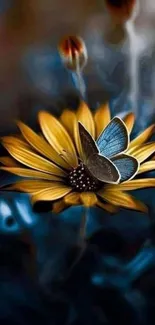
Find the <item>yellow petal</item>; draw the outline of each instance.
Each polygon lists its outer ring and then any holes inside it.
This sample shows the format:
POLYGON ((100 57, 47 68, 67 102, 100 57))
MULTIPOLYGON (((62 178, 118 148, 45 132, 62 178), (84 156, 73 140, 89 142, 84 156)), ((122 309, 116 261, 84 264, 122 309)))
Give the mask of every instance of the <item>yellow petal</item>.
POLYGON ((74 125, 74 138, 76 146, 76 148, 80 158, 83 160, 83 152, 81 142, 79 131, 79 129, 77 121, 76 121, 74 125))
POLYGON ((95 135, 95 128, 93 116, 90 110, 86 104, 85 102, 81 102, 81 103, 77 111, 77 120, 83 124, 83 125, 86 129, 92 136, 94 139, 95 135))
POLYGON ((74 137, 74 124, 76 120, 76 115, 73 111, 66 109, 66 111, 65 109, 60 117, 60 120, 63 125, 72 137, 73 135, 74 137))
POLYGON ((99 207, 105 210, 110 213, 117 213, 119 209, 118 208, 118 207, 111 204, 100 202, 102 201, 98 200, 97 205, 99 207))
POLYGON ((96 205, 98 200, 97 199, 96 195, 94 194, 96 193, 90 192, 83 192, 80 194, 80 198, 82 203, 85 207, 88 207, 96 205))
POLYGON ((10 157, 5 156, 7 157, 0 157, 0 162, 4 165, 10 167, 17 167, 21 165, 14 159, 10 157))
POLYGON ((55 181, 51 181, 35 180, 21 180, 15 183, 10 186, 6 189, 13 190, 30 193, 35 193, 43 190, 48 189, 52 191, 62 188, 63 189, 67 187, 65 185, 60 183, 60 182, 55 181))
POLYGON ((130 113, 128 114, 127 114, 123 120, 124 120, 124 122, 126 125, 129 132, 130 133, 131 133, 134 125, 135 120, 135 116, 134 113, 130 113))
POLYGON ((109 123, 111 119, 110 111, 108 103, 106 104, 105 104, 99 107, 96 112, 94 116, 95 123, 96 127, 96 138, 98 137, 103 130, 109 123))
POLYGON ((60 185, 56 185, 58 186, 52 186, 51 188, 47 188, 43 190, 37 192, 32 195, 32 203, 34 203, 38 201, 53 201, 61 198, 67 194, 73 189, 69 187, 63 187, 60 185))
POLYGON ((67 206, 64 202, 62 198, 61 200, 58 201, 53 203, 52 212, 57 214, 63 211, 67 206))
POLYGON ((75 192, 72 192, 70 193, 64 197, 64 202, 68 205, 76 205, 80 204, 80 194, 75 192))
POLYGON ((78 123, 77 118, 75 113, 69 110, 65 110, 62 114, 60 118, 60 119, 62 123, 68 131, 74 140, 76 146, 77 152, 78 152, 80 157, 82 158, 82 148, 79 133, 78 123))
POLYGON ((69 135, 67 131, 59 121, 52 115, 45 111, 41 111, 39 114, 39 120, 42 131, 45 137, 50 144, 56 151, 59 155, 63 155, 64 152, 66 152, 65 159, 69 165, 70 165, 74 167, 78 165, 78 161, 75 148, 70 136, 69 135))
POLYGON ((107 190, 110 191, 110 190, 114 191, 113 190, 118 191, 116 190, 121 191, 128 191, 140 189, 147 188, 155 187, 155 178, 150 178, 146 179, 140 179, 132 180, 128 182, 125 182, 121 184, 115 185, 115 189, 114 186, 112 190, 112 187, 108 186, 107 185, 107 190))
POLYGON ((130 195, 121 191, 116 190, 114 191, 103 190, 103 192, 99 194, 100 196, 108 202, 109 202, 117 206, 129 209, 136 210, 146 213, 148 213, 148 209, 147 209, 146 205, 136 199, 130 195))
POLYGON ((149 157, 155 152, 155 142, 150 143, 144 144, 139 147, 135 148, 134 147, 131 154, 131 152, 127 152, 129 153, 139 161, 139 163, 141 163, 147 159, 149 157))
POLYGON ((18 167, 1 167, 0 169, 8 172, 12 173, 21 177, 26 177, 40 179, 53 180, 60 181, 62 182, 63 180, 64 179, 57 176, 48 174, 38 171, 31 169, 22 168, 18 167))
POLYGON ((29 146, 22 141, 19 140, 19 143, 16 138, 13 137, 7 141, 5 136, 5 140, 3 137, 2 143, 6 149, 7 149, 11 156, 12 156, 21 163, 27 166, 37 170, 49 173, 60 176, 65 176, 65 172, 60 168, 51 162, 34 153, 30 148, 29 150, 29 146))
POLYGON ((132 152, 131 148, 132 150, 135 146, 139 146, 148 141, 149 139, 153 134, 155 130, 155 124, 152 125, 145 130, 137 137, 133 140, 131 142, 129 146, 129 148, 128 152, 131 153, 132 153, 132 152))
POLYGON ((29 127, 20 121, 17 123, 23 136, 28 142, 32 147, 40 153, 47 158, 48 158, 57 164, 63 167, 68 169, 69 167, 69 166, 46 141, 42 137, 37 134, 29 127))
POLYGON ((151 160, 153 161, 149 161, 145 163, 144 163, 141 165, 139 170, 138 173, 139 174, 154 170, 155 170, 155 161, 151 160))
POLYGON ((20 137, 16 136, 5 136, 1 138, 2 145, 3 143, 6 144, 4 143, 9 144, 11 144, 9 145, 13 144, 17 146, 23 146, 28 149, 30 150, 31 148, 29 144, 25 142, 25 140, 20 137))

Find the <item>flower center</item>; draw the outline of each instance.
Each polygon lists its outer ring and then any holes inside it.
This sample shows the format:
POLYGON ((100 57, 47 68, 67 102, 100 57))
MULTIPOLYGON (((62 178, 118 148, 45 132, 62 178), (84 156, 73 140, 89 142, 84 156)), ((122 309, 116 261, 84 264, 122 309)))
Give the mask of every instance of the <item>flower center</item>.
POLYGON ((99 189, 101 184, 101 183, 90 174, 85 165, 81 162, 80 163, 77 168, 72 169, 70 173, 69 172, 68 180, 69 184, 74 190, 79 192, 90 191, 95 191, 99 189))

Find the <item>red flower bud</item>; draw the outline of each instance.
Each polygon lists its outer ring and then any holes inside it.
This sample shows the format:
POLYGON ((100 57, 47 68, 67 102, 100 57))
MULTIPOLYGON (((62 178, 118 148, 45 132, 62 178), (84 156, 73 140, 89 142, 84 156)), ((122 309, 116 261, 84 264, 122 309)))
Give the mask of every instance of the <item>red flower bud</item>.
POLYGON ((87 52, 86 47, 84 42, 80 37, 76 36, 68 36, 64 38, 63 38, 60 43, 59 46, 59 51, 61 58, 63 62, 66 67, 67 68, 73 71, 77 71, 77 69, 78 69, 82 70, 85 65, 87 61, 87 52))

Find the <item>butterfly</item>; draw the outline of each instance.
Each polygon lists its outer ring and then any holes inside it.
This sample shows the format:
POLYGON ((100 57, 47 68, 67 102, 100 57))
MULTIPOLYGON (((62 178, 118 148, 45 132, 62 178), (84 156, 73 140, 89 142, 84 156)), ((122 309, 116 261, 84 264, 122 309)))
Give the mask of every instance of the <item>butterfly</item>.
POLYGON ((78 122, 79 128, 79 132, 83 154, 83 162, 89 171, 94 177, 100 181, 107 183, 114 184, 118 184, 119 182, 126 181, 134 177, 139 167, 139 164, 136 158, 133 157, 124 153, 127 149, 129 144, 129 134, 124 122, 118 117, 114 117, 111 121, 107 126, 101 133, 96 141, 92 137, 82 124, 81 122, 78 122))

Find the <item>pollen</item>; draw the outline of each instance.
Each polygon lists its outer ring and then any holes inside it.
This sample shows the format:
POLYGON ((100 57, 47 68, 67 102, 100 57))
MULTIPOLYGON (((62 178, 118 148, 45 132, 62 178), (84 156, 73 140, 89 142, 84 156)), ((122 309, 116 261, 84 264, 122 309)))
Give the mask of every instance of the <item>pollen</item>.
POLYGON ((70 173, 69 172, 68 181, 69 185, 76 191, 80 192, 91 191, 95 191, 99 189, 100 187, 100 182, 93 177, 89 172, 85 165, 81 162, 80 163, 77 168, 72 169, 70 173))

